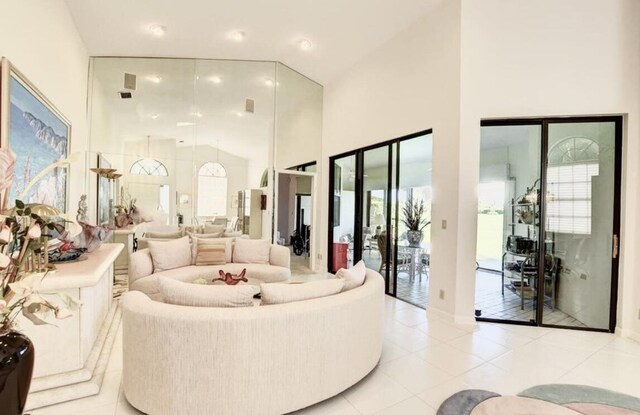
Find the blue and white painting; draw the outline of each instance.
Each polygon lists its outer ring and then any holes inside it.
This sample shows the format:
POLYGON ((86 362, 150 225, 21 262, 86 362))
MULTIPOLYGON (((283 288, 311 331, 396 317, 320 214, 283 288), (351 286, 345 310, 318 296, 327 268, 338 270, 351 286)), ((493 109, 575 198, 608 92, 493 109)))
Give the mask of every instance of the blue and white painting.
MULTIPOLYGON (((57 161, 67 157, 70 126, 62 119, 32 91, 26 87, 11 74, 9 90, 10 99, 9 146, 16 155, 15 180, 10 190, 9 197, 9 205, 13 205, 14 201, 25 189, 31 180, 48 166, 57 161)), ((67 169, 63 168, 56 168, 47 174, 32 187, 22 199, 26 203, 40 203, 56 207, 59 211, 66 212, 67 169)))

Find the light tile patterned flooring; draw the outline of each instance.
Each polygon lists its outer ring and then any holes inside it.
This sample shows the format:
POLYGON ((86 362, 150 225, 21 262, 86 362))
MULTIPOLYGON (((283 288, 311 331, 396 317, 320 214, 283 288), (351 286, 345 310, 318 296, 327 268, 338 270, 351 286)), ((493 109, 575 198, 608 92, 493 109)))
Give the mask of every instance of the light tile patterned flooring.
MULTIPOLYGON (((357 415, 368 414, 391 415, 434 415, 441 402, 453 393, 463 389, 474 388, 486 389, 502 394, 514 394, 536 384, 569 383, 590 385, 639 396, 638 375, 640 371, 640 343, 611 334, 484 323, 473 326, 458 326, 439 318, 427 317, 424 310, 390 297, 386 297, 385 330, 382 356, 379 364, 367 377, 339 395, 296 413, 300 415, 357 415)), ((123 415, 140 413, 128 404, 122 390, 122 338, 120 333, 112 353, 103 387, 99 395, 32 411, 30 415, 123 415)))

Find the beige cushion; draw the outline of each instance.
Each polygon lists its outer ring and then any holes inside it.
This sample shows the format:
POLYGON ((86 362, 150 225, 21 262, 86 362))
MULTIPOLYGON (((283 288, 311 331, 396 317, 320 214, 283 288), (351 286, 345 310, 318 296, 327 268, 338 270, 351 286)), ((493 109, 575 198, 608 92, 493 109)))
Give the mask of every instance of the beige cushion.
POLYGON ((257 287, 250 285, 238 285, 234 286, 220 285, 201 285, 178 281, 168 278, 159 278, 160 289, 164 302, 169 304, 200 307, 247 307, 253 305, 253 296, 258 292, 257 287))
POLYGON ((270 255, 271 243, 267 240, 256 240, 237 238, 236 237, 233 255, 233 262, 236 263, 259 264, 268 264, 270 255))
POLYGON ((225 225, 209 225, 205 224, 203 229, 203 233, 205 234, 214 233, 222 233, 225 231, 226 227, 225 225))
POLYGON ((178 231, 176 232, 146 232, 145 235, 146 238, 163 239, 177 239, 182 237, 183 235, 182 231, 178 231))
POLYGON ((208 239, 219 238, 223 236, 223 232, 218 232, 214 233, 197 233, 192 235, 196 237, 199 238, 208 239))
POLYGON ((328 279, 297 284, 283 284, 279 283, 273 284, 261 284, 261 294, 262 304, 266 305, 273 304, 280 304, 328 296, 339 293, 343 289, 345 282, 340 279, 328 279))
POLYGON ((221 265, 226 264, 226 254, 225 256, 226 249, 225 244, 214 243, 210 243, 210 241, 202 239, 194 238, 194 242, 196 250, 195 266, 214 265, 221 265))
POLYGON ((364 283, 366 272, 366 267, 364 261, 360 260, 356 265, 349 269, 342 268, 338 270, 335 277, 344 280, 345 283, 343 291, 347 291, 362 285, 364 283))
POLYGON ((191 235, 192 241, 192 264, 195 264, 196 260, 198 243, 204 241, 210 244, 216 244, 225 246, 225 263, 232 263, 232 258, 233 246, 234 238, 207 238, 199 239, 199 235, 193 234, 191 235))
POLYGON ((148 241, 149 249, 152 260, 155 273, 191 265, 192 259, 191 247, 188 236, 173 240, 159 241, 148 241))
POLYGON ((240 237, 244 234, 240 231, 225 231, 223 235, 225 237, 240 237))

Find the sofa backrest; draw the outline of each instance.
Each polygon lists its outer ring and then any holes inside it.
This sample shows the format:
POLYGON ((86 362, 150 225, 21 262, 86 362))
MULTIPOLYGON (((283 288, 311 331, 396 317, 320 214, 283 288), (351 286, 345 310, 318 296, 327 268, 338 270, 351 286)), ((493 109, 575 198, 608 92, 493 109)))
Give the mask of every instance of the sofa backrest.
MULTIPOLYGON (((130 255, 129 260, 129 268, 128 272, 129 284, 141 278, 153 274, 153 263, 149 248, 140 249, 140 245, 138 250, 130 255)), ((290 253, 289 248, 275 244, 271 244, 269 259, 269 264, 286 268, 290 268, 290 253)))

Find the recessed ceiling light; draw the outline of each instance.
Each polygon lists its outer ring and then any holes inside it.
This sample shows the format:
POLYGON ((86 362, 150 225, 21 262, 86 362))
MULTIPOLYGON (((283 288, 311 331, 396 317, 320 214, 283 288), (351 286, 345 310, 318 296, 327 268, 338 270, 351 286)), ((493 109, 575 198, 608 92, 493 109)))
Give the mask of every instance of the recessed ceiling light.
POLYGON ((158 24, 152 24, 147 27, 147 31, 151 34, 156 37, 162 37, 166 33, 167 29, 165 26, 158 24))
POLYGON ((146 78, 150 81, 150 82, 158 84, 159 83, 162 81, 162 77, 161 77, 157 75, 151 75, 146 78))
POLYGON ((272 79, 268 79, 268 78, 264 80, 264 84, 269 87, 273 87, 274 85, 274 81, 272 79))
POLYGON ((310 40, 306 39, 302 39, 298 42, 298 46, 299 46, 301 50, 306 51, 312 49, 313 45, 310 40))
POLYGON ((194 112, 193 115, 194 116, 198 118, 202 118, 203 116, 204 115, 200 112, 194 112))
POLYGON ((150 117, 155 120, 156 119, 160 116, 157 114, 151 114, 151 115, 150 117))
POLYGON ((229 38, 237 42, 242 42, 246 36, 245 32, 241 31, 234 31, 229 33, 229 38))
POLYGON ((238 118, 240 118, 244 116, 243 112, 239 111, 236 111, 235 114, 238 118))
POLYGON ((177 122, 176 125, 177 127, 181 127, 194 126, 197 124, 193 122, 177 122))
POLYGON ((222 78, 219 76, 213 76, 209 78, 210 81, 215 84, 218 84, 222 82, 222 78))

